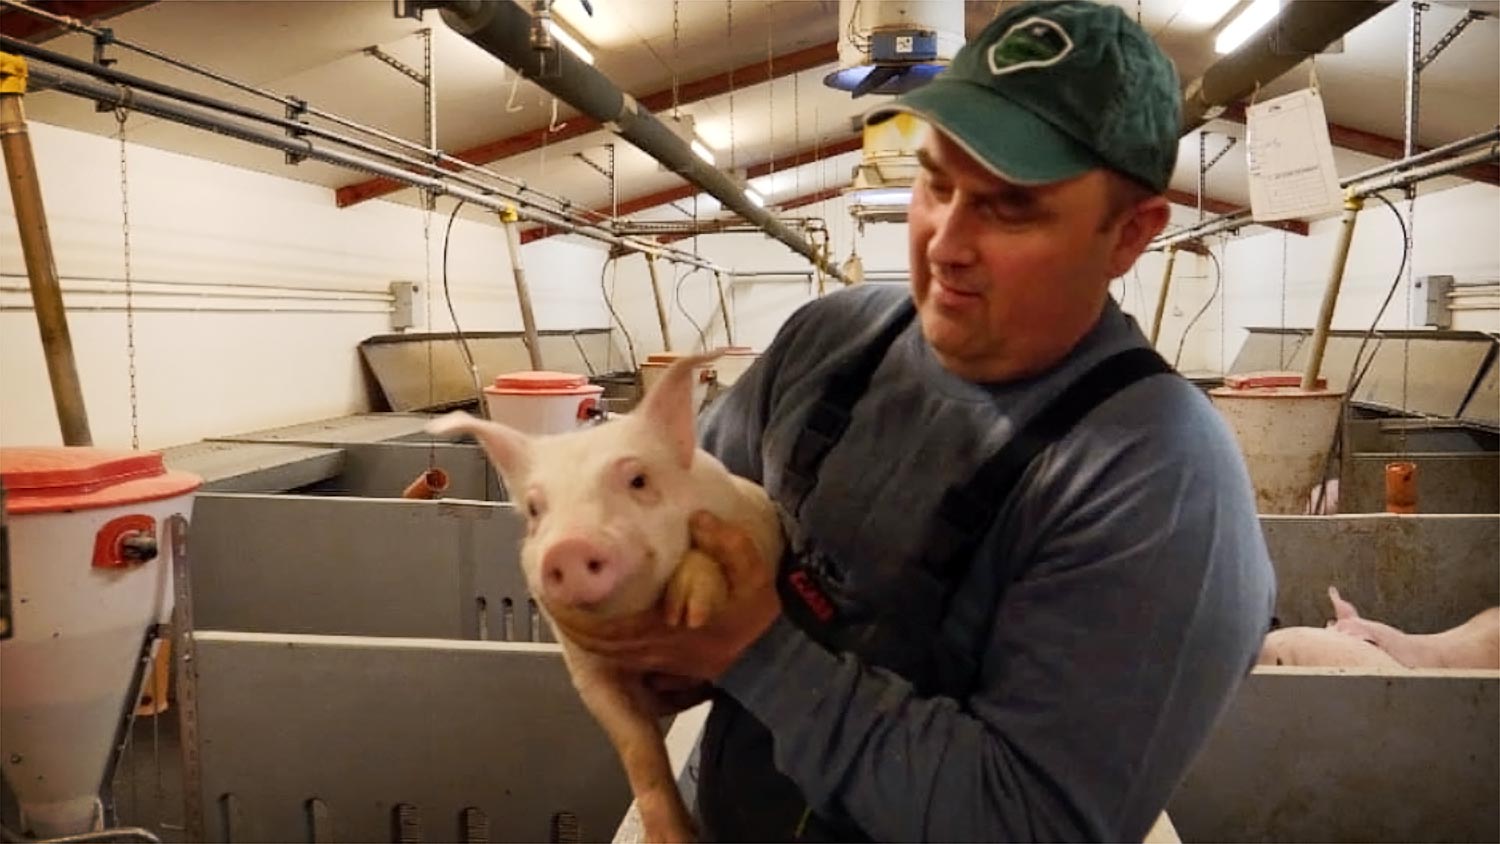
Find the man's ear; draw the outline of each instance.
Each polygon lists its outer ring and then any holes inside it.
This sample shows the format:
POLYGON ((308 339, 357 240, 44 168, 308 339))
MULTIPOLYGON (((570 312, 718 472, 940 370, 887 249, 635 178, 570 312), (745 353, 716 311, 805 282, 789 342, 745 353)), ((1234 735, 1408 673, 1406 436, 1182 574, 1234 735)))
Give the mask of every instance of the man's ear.
POLYGON ((1126 213, 1110 256, 1110 278, 1118 278, 1130 270, 1150 242, 1164 229, 1170 218, 1170 204, 1164 196, 1157 195, 1143 200, 1126 213))

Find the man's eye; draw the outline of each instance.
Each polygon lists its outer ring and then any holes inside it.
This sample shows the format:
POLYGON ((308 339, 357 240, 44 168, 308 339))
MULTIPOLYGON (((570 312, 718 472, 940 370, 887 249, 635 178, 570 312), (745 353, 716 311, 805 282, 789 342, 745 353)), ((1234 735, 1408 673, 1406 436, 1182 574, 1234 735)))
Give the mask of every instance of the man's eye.
POLYGON ((630 484, 633 489, 644 489, 647 485, 647 477, 643 474, 637 474, 631 479, 630 484))

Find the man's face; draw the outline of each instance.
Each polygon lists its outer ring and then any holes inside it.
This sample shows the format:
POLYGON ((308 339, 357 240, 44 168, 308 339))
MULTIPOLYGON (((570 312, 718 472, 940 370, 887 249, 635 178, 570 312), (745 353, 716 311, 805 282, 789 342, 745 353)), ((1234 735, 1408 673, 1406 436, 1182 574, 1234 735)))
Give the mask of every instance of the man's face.
POLYGON ((908 220, 912 292, 926 337, 945 369, 977 383, 1010 380, 1043 372, 1068 352, 1097 321, 1111 280, 1130 267, 1147 241, 1166 223, 1166 202, 1152 197, 1112 218, 1110 174, 1098 169, 1069 180, 1040 186, 1017 185, 998 178, 942 133, 932 130, 918 154, 923 169, 914 188, 908 220))

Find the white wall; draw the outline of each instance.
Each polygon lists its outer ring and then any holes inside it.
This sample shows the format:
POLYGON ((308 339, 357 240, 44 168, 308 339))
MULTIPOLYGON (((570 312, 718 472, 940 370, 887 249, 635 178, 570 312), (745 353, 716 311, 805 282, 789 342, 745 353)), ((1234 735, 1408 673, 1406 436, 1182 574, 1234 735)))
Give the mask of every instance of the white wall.
MULTIPOLYGON (((382 201, 339 210, 327 189, 134 145, 130 147, 133 274, 144 291, 148 280, 195 282, 199 297, 137 295, 136 305, 177 309, 136 314, 141 444, 148 448, 357 412, 368 406, 356 343, 390 328, 379 302, 298 302, 307 295, 384 293, 390 280, 425 280, 421 211, 382 201), (336 313, 213 313, 182 310, 187 306, 256 308, 320 307, 336 313), (267 283, 301 290, 265 291, 267 283)), ((1180 365, 1185 371, 1221 371, 1243 340, 1245 325, 1282 325, 1282 246, 1286 247, 1285 325, 1309 326, 1316 316, 1339 222, 1315 222, 1309 238, 1259 230, 1213 246, 1224 268, 1224 305, 1214 304, 1189 336, 1180 365)), ((33 123, 32 134, 58 267, 66 287, 81 291, 80 277, 121 278, 118 146, 108 139, 33 123)), ((1500 279, 1500 188, 1468 184, 1421 197, 1417 206, 1416 274, 1450 273, 1462 282, 1500 279)), ((102 295, 70 294, 70 326, 96 444, 118 448, 129 444, 125 318, 118 283, 102 295)), ((34 318, 26 292, 0 292, 0 444, 54 444, 60 442, 34 318)), ((550 238, 525 246, 523 254, 541 328, 594 328, 611 324, 599 291, 604 249, 578 238, 550 238)), ((498 227, 459 218, 451 243, 450 280, 462 326, 469 331, 519 328, 508 259, 498 227)), ((1401 241, 1388 211, 1373 202, 1360 219, 1334 327, 1366 329, 1397 268, 1401 241)), ((736 343, 763 349, 792 310, 816 296, 814 283, 782 278, 742 278, 728 289, 736 343)), ((868 276, 906 274, 906 226, 872 223, 858 236, 842 199, 834 199, 791 212, 824 220, 837 264, 857 245, 868 276)), ((691 274, 677 291, 681 270, 663 263, 661 271, 675 349, 703 346, 684 309, 704 327, 709 347, 725 343, 711 275, 691 274)), ((662 347, 644 261, 636 255, 606 268, 614 301, 634 341, 638 359, 662 347)), ((808 263, 783 245, 756 233, 699 237, 695 246, 704 258, 741 271, 806 271, 808 263)), ((1203 258, 1180 256, 1160 346, 1172 358, 1189 318, 1208 297, 1213 285, 1203 258)), ((1160 284, 1161 255, 1150 255, 1111 289, 1146 325, 1160 284)), ((24 270, 7 187, 0 186, 0 287, 24 286, 24 270)), ((432 220, 432 330, 452 328, 439 289, 442 228, 451 205, 445 199, 432 220)), ((1500 331, 1500 311, 1461 313, 1455 327, 1500 331)), ((1388 328, 1408 325, 1404 285, 1381 324, 1388 328)), ((830 171, 798 176, 803 193, 848 175, 830 171)))
MULTIPOLYGON (((1255 228, 1236 238, 1214 238, 1210 244, 1223 269, 1223 292, 1193 328, 1183 348, 1181 367, 1184 371, 1222 372, 1245 339, 1244 326, 1310 327, 1317 319, 1341 224, 1337 217, 1314 222, 1307 237, 1255 228)), ((1412 259, 1415 276, 1449 273, 1459 284, 1500 280, 1500 187, 1468 182, 1458 187, 1419 196, 1415 212, 1416 226, 1412 259)), ((1351 251, 1332 324, 1335 329, 1368 330, 1390 288, 1401 260, 1402 239, 1397 221, 1385 205, 1371 198, 1358 216, 1351 251)), ((1175 355, 1187 324, 1213 292, 1213 272, 1209 259, 1181 252, 1178 256, 1158 347, 1171 359, 1175 355)), ((1159 294, 1165 258, 1157 252, 1142 257, 1134 272, 1112 286, 1112 292, 1148 327, 1159 294)), ((1383 328, 1421 327, 1410 324, 1405 272, 1379 326, 1383 328)), ((1500 332, 1500 310, 1455 312, 1454 328, 1500 332)), ((1177 208, 1177 222, 1192 222, 1193 212, 1177 208)), ((1406 200, 1393 198, 1404 217, 1406 200)))
MULTIPOLYGON (((1336 217, 1312 223, 1308 237, 1253 227, 1237 237, 1211 239, 1223 270, 1222 296, 1214 300, 1182 345, 1180 368, 1188 372, 1222 372, 1245 340, 1247 326, 1309 327, 1316 321, 1341 222, 1336 217), (1285 249, 1285 291, 1283 296, 1283 245, 1285 249)), ((1460 284, 1500 280, 1500 187, 1468 182, 1458 187, 1422 195, 1417 201, 1414 275, 1451 274, 1460 284)), ((1368 329, 1395 276, 1403 247, 1399 227, 1386 207, 1372 198, 1359 218, 1333 324, 1338 329, 1368 329)), ((731 307, 738 344, 763 348, 790 312, 817 295, 808 282, 742 278, 733 288, 731 307)), ((1178 257, 1158 348, 1170 359, 1176 358, 1185 327, 1214 291, 1209 260, 1183 252, 1178 257)), ((757 234, 724 234, 699 238, 699 252, 711 260, 743 270, 806 270, 807 262, 780 244, 757 234)), ((616 305, 635 340, 639 356, 662 348, 645 267, 640 257, 621 261, 616 305)), ((1164 256, 1149 252, 1131 272, 1111 286, 1111 293, 1148 330, 1160 287, 1164 256)), ((907 265, 905 224, 873 224, 857 240, 867 273, 905 274, 907 265)), ((708 345, 722 345, 723 338, 710 276, 699 273, 685 283, 680 302, 700 323, 709 318, 708 345)), ((844 202, 836 199, 791 212, 823 217, 830 229, 837 264, 847 258, 856 235, 844 202)), ((663 274, 675 349, 701 347, 698 334, 672 302, 672 279, 663 274)), ((1500 332, 1500 310, 1473 310, 1454 313, 1454 328, 1500 332)), ((1406 273, 1380 324, 1385 328, 1409 327, 1406 273)), ((1188 224, 1196 218, 1193 210, 1174 208, 1174 223, 1188 224)), ((1394 202, 1404 216, 1405 200, 1394 202)))
MULTIPOLYGON (((129 154, 132 272, 140 292, 154 287, 143 280, 201 283, 199 297, 136 295, 138 307, 175 307, 173 312, 139 312, 135 317, 141 446, 148 448, 346 414, 368 408, 356 344, 368 336, 390 332, 390 319, 379 302, 319 302, 332 313, 221 313, 185 311, 183 307, 280 309, 314 306, 297 297, 333 293, 384 293, 392 280, 425 281, 423 213, 408 206, 379 201, 339 210, 328 189, 131 144, 129 154), (265 291, 267 284, 301 289, 265 291)), ((130 440, 123 288, 118 284, 81 284, 79 277, 123 278, 118 145, 111 140, 33 122, 30 127, 58 270, 66 290, 105 289, 103 295, 70 295, 69 325, 96 446, 128 447, 130 440)), ((61 442, 28 293, 0 292, 0 444, 52 445, 61 442)), ((450 283, 461 324, 465 330, 503 330, 520 328, 509 262, 500 228, 459 218, 450 248, 450 283)), ((539 327, 602 327, 608 323, 597 291, 602 249, 584 242, 553 239, 526 246, 523 252, 539 327)), ((8 186, 0 183, 0 287, 25 286, 25 274, 8 186)), ((432 331, 452 330, 439 286, 442 233, 451 202, 443 199, 432 221, 432 331)))
MULTIPOLYGON (((817 297, 816 281, 783 276, 772 278, 742 277, 726 285, 735 343, 763 350, 787 317, 799 306, 817 297)), ((786 215, 821 218, 828 229, 835 266, 844 263, 856 243, 866 274, 898 274, 904 280, 907 266, 906 226, 902 224, 869 224, 859 236, 843 199, 838 198, 792 210, 786 215)), ((704 345, 684 310, 705 329, 709 348, 724 345, 725 337, 712 275, 703 271, 687 277, 678 295, 676 280, 685 272, 662 264, 659 271, 667 305, 674 350, 698 350, 704 345)), ((758 233, 706 235, 697 239, 697 251, 703 258, 741 272, 807 272, 810 262, 779 242, 758 233)), ((616 307, 633 340, 639 358, 662 349, 660 330, 644 259, 632 256, 619 261, 614 297, 616 307)), ((679 241, 674 245, 691 252, 695 248, 693 239, 679 241)), ((828 279, 828 290, 839 288, 838 282, 828 279)))

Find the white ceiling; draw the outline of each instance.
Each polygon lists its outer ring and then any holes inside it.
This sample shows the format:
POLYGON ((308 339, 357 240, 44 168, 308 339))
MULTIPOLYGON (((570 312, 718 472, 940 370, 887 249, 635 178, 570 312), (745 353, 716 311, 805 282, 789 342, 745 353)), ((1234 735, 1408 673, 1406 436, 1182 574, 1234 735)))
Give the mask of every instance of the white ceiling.
MULTIPOLYGON (((362 51, 373 44, 420 70, 422 59, 420 28, 433 28, 439 146, 450 152, 549 125, 553 99, 451 30, 432 12, 424 22, 393 18, 390 0, 253 0, 171 0, 119 15, 106 22, 119 37, 260 87, 306 99, 318 108, 421 142, 424 112, 421 86, 362 51)), ((598 68, 625 90, 638 95, 671 88, 674 72, 684 82, 765 60, 769 50, 779 53, 834 41, 838 30, 836 0, 734 0, 732 39, 726 1, 684 0, 680 5, 680 42, 673 44, 673 4, 662 0, 593 0, 594 17, 584 15, 578 0, 557 0, 556 12, 594 51, 598 68)), ((684 106, 727 169, 732 113, 735 165, 741 167, 852 134, 851 119, 873 104, 873 98, 854 99, 821 83, 833 64, 761 84, 726 94, 684 106)), ((1406 3, 1397 3, 1346 36, 1342 52, 1317 58, 1317 75, 1331 121, 1386 137, 1401 137, 1407 25, 1406 3)), ((1494 17, 1473 23, 1423 74, 1420 143, 1433 146, 1500 125, 1500 25, 1494 17)), ((587 206, 608 205, 608 182, 573 156, 574 152, 604 163, 603 145, 614 141, 621 200, 682 184, 640 152, 602 131, 492 164, 492 168, 587 206)), ((128 137, 136 142, 332 187, 360 182, 364 175, 313 162, 287 166, 281 154, 139 114, 129 122, 128 137)), ((1181 77, 1193 78, 1212 62, 1213 23, 1193 20, 1201 0, 1113 0, 1143 22, 1177 63, 1181 77)), ((121 70, 271 111, 280 105, 206 81, 126 50, 111 48, 121 70)), ((27 110, 35 120, 101 134, 113 134, 113 116, 94 113, 93 104, 52 91, 29 96, 27 110)), ((1208 173, 1208 194, 1234 203, 1247 203, 1242 143, 1208 173)), ((1500 0, 1489 2, 1435 2, 1424 18, 1425 43, 1429 46, 1471 7, 1500 12, 1500 0)), ((815 190, 828 182, 828 168, 809 167, 787 179, 772 202, 815 190)), ((1197 185, 1197 135, 1185 138, 1173 187, 1191 192, 1197 185)), ((46 46, 87 60, 93 46, 86 36, 74 34, 50 40, 46 46)), ((1306 63, 1260 92, 1266 98, 1306 86, 1306 63)), ((997 2, 965 3, 971 34, 994 14, 997 2)), ((1208 125, 1210 157, 1241 126, 1217 121, 1208 125)), ((1370 157, 1341 152, 1337 160, 1344 175, 1380 162, 1370 157)), ((853 152, 831 162, 835 172, 847 174, 859 157, 853 152)), ((414 203, 409 189, 389 198, 414 203)), ((560 104, 559 121, 575 114, 560 104)))

